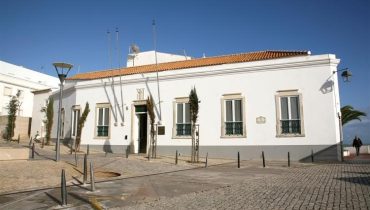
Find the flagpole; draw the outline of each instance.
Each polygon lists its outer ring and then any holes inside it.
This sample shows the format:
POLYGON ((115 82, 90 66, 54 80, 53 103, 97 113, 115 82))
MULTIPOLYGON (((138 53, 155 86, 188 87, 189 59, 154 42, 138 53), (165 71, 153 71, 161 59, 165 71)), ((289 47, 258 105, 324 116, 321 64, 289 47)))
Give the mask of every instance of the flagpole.
POLYGON ((154 51, 155 55, 156 71, 157 88, 158 95, 159 113, 159 119, 158 123, 160 126, 162 119, 161 108, 161 104, 160 91, 159 84, 158 67, 157 53, 156 44, 156 25, 155 20, 154 18, 152 23, 153 29, 153 37, 154 51))

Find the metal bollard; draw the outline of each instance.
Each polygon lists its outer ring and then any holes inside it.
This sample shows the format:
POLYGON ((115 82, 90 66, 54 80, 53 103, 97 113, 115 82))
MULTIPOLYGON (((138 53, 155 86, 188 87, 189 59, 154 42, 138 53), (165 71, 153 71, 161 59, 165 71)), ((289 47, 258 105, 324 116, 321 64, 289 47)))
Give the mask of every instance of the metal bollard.
POLYGON ((73 152, 73 143, 71 143, 70 149, 70 153, 72 156, 73 152))
POLYGON ((290 153, 288 151, 288 167, 290 167, 290 153))
POLYGON ((263 162, 263 166, 265 169, 265 160, 264 151, 262 151, 262 156, 263 162))
POLYGON ((311 152, 311 161, 314 162, 314 153, 312 149, 311 152))
POLYGON ((32 147, 32 159, 34 159, 35 149, 35 144, 33 142, 32 147))
POLYGON ((78 157, 76 151, 75 152, 74 156, 75 160, 75 165, 77 168, 78 164, 78 157))
POLYGON ((208 151, 206 154, 205 167, 206 169, 208 165, 208 151))
POLYGON ((175 159, 175 163, 177 166, 178 162, 178 151, 176 149, 175 159))
POLYGON ((63 206, 67 205, 67 193, 66 186, 65 171, 66 170, 62 169, 61 184, 61 205, 63 206))
POLYGON ((126 158, 130 157, 129 156, 129 154, 130 148, 129 150, 130 146, 128 145, 126 149, 126 158))
POLYGON ((238 166, 236 167, 240 168, 240 152, 238 152, 237 156, 238 166))
POLYGON ((87 177, 87 156, 85 153, 84 158, 84 162, 83 177, 83 185, 86 185, 87 177))
POLYGON ((89 143, 87 146, 87 155, 89 155, 89 143))
POLYGON ((95 181, 93 167, 93 162, 90 162, 90 177, 91 187, 91 191, 94 192, 95 190, 95 181))

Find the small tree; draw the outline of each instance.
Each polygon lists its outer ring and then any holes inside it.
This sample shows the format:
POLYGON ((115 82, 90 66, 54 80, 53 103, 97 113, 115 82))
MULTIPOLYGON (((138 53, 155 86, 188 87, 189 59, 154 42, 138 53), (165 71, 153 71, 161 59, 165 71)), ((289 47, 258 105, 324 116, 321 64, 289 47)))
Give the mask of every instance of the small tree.
POLYGON ((45 118, 43 121, 45 125, 46 129, 45 140, 46 138, 46 145, 50 145, 50 140, 52 127, 53 123, 54 111, 53 105, 54 103, 54 99, 51 97, 50 96, 45 108, 40 109, 42 110, 40 111, 45 113, 45 118))
POLYGON ((15 124, 16 118, 16 114, 19 108, 20 103, 19 101, 19 97, 21 93, 19 90, 16 95, 11 97, 10 101, 7 107, 8 109, 8 120, 6 128, 7 139, 8 141, 11 140, 14 135, 15 124))
POLYGON ((155 119, 154 106, 154 101, 151 95, 147 98, 147 110, 150 120, 150 147, 149 152, 152 153, 148 155, 151 155, 153 159, 154 158, 156 157, 156 143, 154 137, 155 133, 154 126, 155 119))
POLYGON ((190 117, 191 115, 191 131, 192 141, 191 158, 191 162, 199 161, 199 138, 196 142, 196 124, 198 116, 199 108, 199 102, 195 86, 191 91, 189 95, 190 117))
POLYGON ((88 115, 90 111, 89 107, 89 103, 87 101, 85 107, 85 108, 80 119, 79 119, 77 127, 76 143, 76 147, 75 150, 78 151, 79 151, 80 147, 81 139, 82 130, 86 121, 88 115))

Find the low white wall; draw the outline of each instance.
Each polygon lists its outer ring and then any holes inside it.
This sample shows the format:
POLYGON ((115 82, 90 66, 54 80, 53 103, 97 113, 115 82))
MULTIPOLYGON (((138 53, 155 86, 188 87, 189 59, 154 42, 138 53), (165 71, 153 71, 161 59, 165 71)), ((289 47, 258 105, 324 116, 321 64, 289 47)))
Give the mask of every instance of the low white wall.
MULTIPOLYGON (((360 154, 370 154, 370 145, 364 145, 360 147, 360 154)), ((346 150, 350 152, 350 154, 356 154, 356 150, 355 147, 344 147, 344 150, 346 150)))

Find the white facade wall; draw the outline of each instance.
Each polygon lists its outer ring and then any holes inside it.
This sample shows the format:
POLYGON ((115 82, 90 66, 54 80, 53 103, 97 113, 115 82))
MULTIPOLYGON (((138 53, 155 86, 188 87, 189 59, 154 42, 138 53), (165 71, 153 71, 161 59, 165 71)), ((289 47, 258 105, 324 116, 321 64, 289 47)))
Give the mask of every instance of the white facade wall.
POLYGON ((34 98, 33 109, 32 114, 33 112, 32 118, 31 133, 31 137, 34 138, 37 133, 42 137, 45 137, 45 126, 43 122, 44 119, 45 121, 45 116, 46 114, 40 111, 44 108, 46 108, 46 102, 51 94, 51 89, 46 89, 48 90, 34 92, 34 98))
MULTIPOLYGON (((61 116, 61 135, 60 139, 65 139, 67 143, 71 137, 71 133, 72 111, 73 107, 72 105, 76 104, 76 92, 74 88, 73 83, 72 84, 66 85, 64 86, 62 94, 63 95, 62 106, 63 110, 64 108, 64 122, 62 119, 63 117, 61 116), (62 126, 63 122, 65 126, 62 126)), ((54 111, 53 124, 52 128, 51 137, 56 139, 57 135, 57 125, 59 103, 59 90, 54 92, 53 92, 52 96, 54 100, 54 106, 53 104, 54 111)))
MULTIPOLYGON (((229 64, 163 72, 159 72, 159 80, 162 114, 162 123, 166 129, 166 134, 158 137, 158 147, 165 146, 191 146, 191 138, 185 139, 172 138, 175 98, 188 96, 192 87, 196 87, 200 102, 199 118, 198 122, 200 126, 200 146, 204 148, 208 146, 219 146, 221 151, 224 147, 259 146, 281 146, 334 145, 339 143, 340 137, 337 114, 339 110, 339 97, 337 84, 337 75, 333 74, 339 61, 334 55, 315 55, 233 64, 229 64), (297 90, 302 96, 304 131, 304 136, 296 137, 277 137, 277 126, 275 97, 277 91, 297 90), (239 93, 245 98, 244 111, 246 123, 246 137, 228 138, 221 137, 221 100, 224 94, 233 94, 239 93), (267 123, 261 124, 256 124, 256 118, 261 116, 265 117, 267 123)), ((133 103, 137 100, 137 89, 145 89, 144 100, 151 93, 158 107, 156 73, 148 73, 126 76, 122 77, 122 91, 123 98, 121 102, 121 90, 118 77, 114 78, 115 82, 112 83, 112 78, 86 81, 80 81, 76 83, 76 102, 69 98, 63 101, 66 111, 74 105, 82 106, 81 114, 87 100, 91 110, 82 133, 82 144, 99 145, 121 145, 123 150, 123 145, 134 144, 137 148, 137 120, 135 116, 133 103), (110 103, 112 107, 110 115, 110 138, 95 138, 97 103, 110 103), (125 125, 121 126, 122 119, 115 109, 116 106, 123 107, 125 125)), ((306 153, 296 157, 301 159, 306 153)), ((72 93, 67 97, 73 97, 72 93)))

